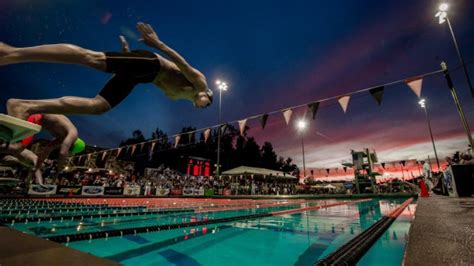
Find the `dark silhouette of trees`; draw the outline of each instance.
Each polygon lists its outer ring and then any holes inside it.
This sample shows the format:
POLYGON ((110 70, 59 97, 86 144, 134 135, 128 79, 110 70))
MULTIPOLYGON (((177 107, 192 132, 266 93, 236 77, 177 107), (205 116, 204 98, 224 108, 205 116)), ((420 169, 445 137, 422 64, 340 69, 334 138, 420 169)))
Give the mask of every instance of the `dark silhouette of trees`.
MULTIPOLYGON (((146 167, 156 167, 162 164, 184 172, 187 159, 190 156, 211 159, 212 165, 216 163, 217 153, 217 144, 218 128, 212 130, 207 142, 204 142, 204 135, 201 131, 199 135, 194 132, 197 128, 190 126, 182 127, 180 141, 178 146, 174 148, 174 139, 170 140, 165 132, 158 128, 152 133, 150 139, 146 139, 140 130, 134 130, 131 137, 121 142, 120 146, 133 145, 129 148, 123 150, 119 158, 120 160, 131 161, 135 162, 135 169, 140 175, 146 167), (131 153, 132 146, 136 145, 133 155, 131 153), (144 145, 138 144, 146 141, 151 141, 144 145)), ((299 170, 297 166, 293 163, 292 158, 288 158, 278 157, 273 148, 271 142, 265 142, 261 148, 253 137, 249 137, 247 134, 249 127, 245 128, 243 136, 240 135, 240 130, 231 125, 225 125, 221 130, 221 163, 223 171, 243 165, 248 166, 265 168, 283 171, 290 174, 298 174, 299 170)))

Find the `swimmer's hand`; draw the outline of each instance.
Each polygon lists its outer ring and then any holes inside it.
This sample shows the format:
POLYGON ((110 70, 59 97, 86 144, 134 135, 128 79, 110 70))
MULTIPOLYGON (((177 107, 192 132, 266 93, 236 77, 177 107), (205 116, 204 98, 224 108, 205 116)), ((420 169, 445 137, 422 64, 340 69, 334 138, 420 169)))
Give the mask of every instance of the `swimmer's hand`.
POLYGON ((122 48, 122 51, 125 53, 131 52, 130 51, 129 45, 126 39, 123 35, 121 35, 119 36, 122 48))
POLYGON ((138 23, 137 24, 137 29, 141 34, 141 38, 138 40, 142 41, 149 46, 157 48, 161 46, 162 44, 158 36, 151 26, 151 25, 140 22, 138 23))

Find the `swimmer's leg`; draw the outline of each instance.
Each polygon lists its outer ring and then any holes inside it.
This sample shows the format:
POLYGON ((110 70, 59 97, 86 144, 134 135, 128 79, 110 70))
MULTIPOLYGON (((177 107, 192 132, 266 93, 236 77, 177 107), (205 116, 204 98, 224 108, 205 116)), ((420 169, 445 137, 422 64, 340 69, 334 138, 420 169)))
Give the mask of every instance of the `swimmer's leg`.
POLYGON ((30 115, 39 113, 42 114, 101 114, 106 112, 111 109, 110 104, 102 96, 98 95, 94 98, 88 98, 69 96, 54 99, 38 100, 8 99, 7 104, 7 109, 8 115, 22 119, 26 119, 30 115))
POLYGON ((20 48, 11 46, 0 42, 0 65, 4 65, 28 62, 62 63, 65 64, 76 64, 86 66, 97 69, 97 70, 106 71, 106 57, 104 53, 90 50, 71 44, 54 44, 20 48))

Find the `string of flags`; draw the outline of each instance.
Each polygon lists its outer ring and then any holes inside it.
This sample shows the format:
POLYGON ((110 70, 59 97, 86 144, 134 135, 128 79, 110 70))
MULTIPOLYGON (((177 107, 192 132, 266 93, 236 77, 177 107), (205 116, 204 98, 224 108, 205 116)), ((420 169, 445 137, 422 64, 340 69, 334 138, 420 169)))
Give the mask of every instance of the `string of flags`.
MULTIPOLYGON (((204 142, 207 143, 211 134, 211 130, 217 128, 222 135, 225 131, 228 124, 238 123, 240 133, 243 137, 247 122, 252 119, 258 119, 262 130, 265 129, 269 116, 273 114, 280 113, 283 115, 286 125, 290 124, 294 109, 305 107, 312 120, 315 120, 316 115, 322 102, 326 102, 332 100, 337 100, 343 112, 346 113, 348 109, 350 101, 353 95, 364 92, 368 92, 375 100, 380 107, 382 102, 384 91, 386 87, 401 83, 405 83, 415 94, 419 98, 421 97, 422 87, 422 80, 426 77, 440 73, 444 70, 439 70, 395 81, 381 85, 358 90, 353 92, 326 98, 270 112, 249 117, 242 119, 195 130, 170 136, 174 138, 174 148, 178 148, 183 135, 187 135, 190 144, 197 132, 203 132, 204 142)), ((93 152, 86 155, 77 155, 69 158, 73 159, 79 156, 79 162, 85 156, 90 160, 91 154, 102 153, 102 160, 116 151, 117 158, 124 149, 133 156, 138 145, 140 148, 140 152, 142 152, 146 144, 151 144, 149 153, 153 153, 156 143, 169 139, 167 137, 154 139, 139 143, 106 150, 93 152)))

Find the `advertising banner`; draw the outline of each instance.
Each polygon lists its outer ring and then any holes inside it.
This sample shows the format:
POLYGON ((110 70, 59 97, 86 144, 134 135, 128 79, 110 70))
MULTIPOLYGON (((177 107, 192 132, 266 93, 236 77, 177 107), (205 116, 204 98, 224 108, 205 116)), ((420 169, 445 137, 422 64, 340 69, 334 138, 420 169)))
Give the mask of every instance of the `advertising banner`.
POLYGON ((156 190, 156 196, 168 196, 170 193, 170 189, 158 188, 156 190))
POLYGON ((59 186, 57 190, 57 194, 68 195, 80 195, 81 193, 82 187, 80 186, 59 186))
POLYGON ((104 195, 123 195, 124 191, 123 192, 123 188, 119 187, 105 187, 104 190, 104 195))
POLYGON ((199 188, 201 189, 194 189, 194 195, 199 196, 204 196, 205 192, 204 188, 199 188))
POLYGON ((181 189, 171 189, 170 194, 175 196, 182 195, 183 195, 183 190, 181 189))
POLYGON ((105 188, 101 186, 83 186, 82 189, 82 195, 93 196, 104 195, 104 192, 105 188))
POLYGON ((207 189, 204 191, 204 195, 207 196, 213 196, 214 194, 214 190, 212 189, 207 189))
POLYGON ((51 195, 56 194, 57 186, 55 185, 39 185, 33 184, 29 186, 28 194, 33 195, 51 195))
POLYGON ((183 196, 190 196, 194 195, 194 188, 190 187, 185 187, 183 190, 183 196))
POLYGON ((140 195, 141 188, 137 186, 132 186, 134 187, 128 186, 126 187, 125 187, 123 191, 123 195, 140 195))

